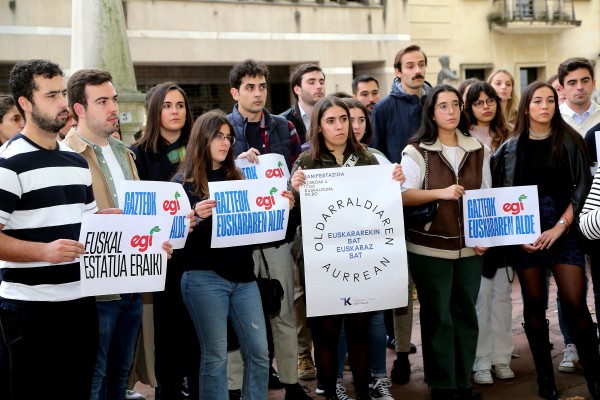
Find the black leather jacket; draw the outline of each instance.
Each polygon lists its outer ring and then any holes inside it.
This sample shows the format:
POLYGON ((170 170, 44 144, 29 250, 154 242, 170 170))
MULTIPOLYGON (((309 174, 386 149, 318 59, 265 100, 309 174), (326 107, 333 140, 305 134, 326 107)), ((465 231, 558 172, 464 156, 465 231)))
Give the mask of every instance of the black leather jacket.
MULTIPOLYGON (((587 163, 587 157, 581 151, 577 145, 569 135, 565 134, 564 139, 564 144, 569 160, 570 170, 573 182, 573 190, 571 194, 571 202, 573 206, 574 214, 578 216, 583 206, 591 186, 592 179, 590 167, 587 163)), ((514 178, 516 167, 518 142, 520 139, 520 135, 512 137, 501 145, 492 158, 492 171, 493 187, 510 187, 514 185, 514 178)))

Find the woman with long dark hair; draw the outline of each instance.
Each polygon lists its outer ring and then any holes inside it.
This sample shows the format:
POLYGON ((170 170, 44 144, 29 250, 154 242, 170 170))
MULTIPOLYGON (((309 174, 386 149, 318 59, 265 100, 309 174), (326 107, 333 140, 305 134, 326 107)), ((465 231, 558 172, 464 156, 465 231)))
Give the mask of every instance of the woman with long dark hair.
MULTIPOLYGON (((199 352, 193 326, 182 299, 180 283, 183 272, 180 265, 180 251, 175 251, 173 257, 169 262, 164 291, 142 295, 145 306, 141 339, 144 344, 145 357, 137 368, 142 370, 139 376, 148 376, 147 383, 157 383, 156 394, 157 400, 168 400, 179 397, 182 389, 196 392, 199 352), (151 313, 147 308, 152 303, 151 313)), ((173 82, 164 82, 150 89, 146 97, 147 122, 143 136, 129 148, 136 154, 135 163, 141 180, 170 181, 180 164, 185 159, 186 149, 193 121, 188 99, 183 89, 173 82)))
MULTIPOLYGON (((492 372, 500 379, 509 379, 514 378, 514 373, 510 367, 511 356, 513 351, 512 330, 512 268, 504 265, 502 248, 495 247, 488 250, 484 256, 483 274, 476 305, 479 329, 476 357, 473 368, 475 384, 494 384, 492 372)), ((465 114, 469 125, 469 134, 494 151, 508 138, 510 131, 505 121, 500 105, 501 100, 494 88, 489 83, 478 81, 472 84, 466 94, 465 114)))
POLYGON ((402 166, 406 176, 402 196, 404 206, 418 206, 435 201, 438 205, 437 212, 431 222, 423 226, 419 225, 406 226, 406 233, 409 267, 419 295, 425 381, 431 387, 431 399, 478 399, 480 395, 471 388, 470 373, 474 362, 478 333, 477 317, 475 306, 481 278, 483 259, 477 255, 484 253, 483 249, 466 247, 462 222, 462 197, 465 190, 491 187, 490 151, 467 133, 461 121, 463 103, 457 90, 448 85, 440 85, 428 94, 423 107, 421 127, 403 151, 402 166))
POLYGON ((547 268, 551 270, 557 284, 560 299, 570 332, 579 351, 580 359, 592 398, 600 400, 600 358, 594 326, 586 303, 585 266, 585 256, 581 247, 579 230, 574 227, 570 228, 582 209, 591 181, 588 158, 583 140, 562 118, 558 109, 558 95, 553 87, 543 82, 534 82, 525 89, 519 107, 513 136, 499 148, 496 154, 497 162, 494 168, 494 180, 501 187, 524 185, 537 185, 539 198, 541 233, 534 243, 513 247, 510 261, 517 272, 521 286, 524 306, 524 326, 538 375, 539 397, 552 400, 558 399, 549 344, 549 331, 545 313, 548 295, 546 281, 547 268))
POLYGON ((0 145, 4 144, 23 129, 25 121, 23 117, 16 107, 16 103, 14 99, 11 95, 0 95, 0 145))
MULTIPOLYGON (((319 369, 319 379, 325 392, 326 399, 334 400, 345 396, 345 391, 341 385, 336 383, 338 356, 338 343, 342 322, 343 322, 347 340, 349 360, 353 375, 358 400, 370 399, 369 390, 371 358, 369 340, 369 328, 372 312, 313 317, 309 318, 314 343, 316 363, 319 369)), ((299 187, 305 183, 305 175, 303 170, 322 168, 334 168, 351 165, 349 160, 353 154, 357 160, 354 166, 377 165, 377 160, 355 137, 350 121, 350 111, 344 100, 331 96, 327 96, 317 102, 312 114, 310 130, 310 150, 301 154, 294 164, 292 172, 291 186, 297 199, 296 204, 299 205, 299 187)), ((403 182, 402 169, 398 166, 394 169, 393 178, 403 182)))
MULTIPOLYGON (((199 397, 204 400, 220 400, 228 398, 227 375, 227 322, 230 322, 238 338, 244 363, 244 373, 242 397, 249 400, 262 400, 267 399, 269 366, 266 325, 260 296, 254 273, 253 246, 249 245, 223 248, 211 248, 212 226, 212 214, 217 202, 209 197, 208 182, 243 179, 243 173, 235 166, 234 157, 235 132, 225 113, 215 109, 199 117, 192 129, 186 157, 173 181, 182 183, 199 221, 198 225, 189 235, 183 251, 182 264, 185 271, 181 281, 181 288, 186 306, 193 320, 202 353, 200 368, 199 397)), ((288 191, 281 193, 293 204, 293 195, 288 191)))

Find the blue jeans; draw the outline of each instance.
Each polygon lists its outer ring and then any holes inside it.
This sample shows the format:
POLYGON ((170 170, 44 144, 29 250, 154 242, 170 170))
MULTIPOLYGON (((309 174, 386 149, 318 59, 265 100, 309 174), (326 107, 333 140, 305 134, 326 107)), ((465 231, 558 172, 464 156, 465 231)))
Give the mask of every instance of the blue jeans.
POLYGON ((242 396, 245 400, 265 400, 268 396, 269 357, 265 321, 260 296, 256 282, 232 282, 221 277, 213 271, 205 270, 195 270, 183 273, 181 287, 184 301, 195 326, 202 353, 199 378, 200 396, 201 400, 220 400, 228 398, 227 374, 227 319, 231 322, 239 341, 244 365, 242 396))
MULTIPOLYGON (((384 319, 384 310, 372 312, 371 321, 369 328, 369 339, 371 350, 371 376, 377 378, 382 378, 386 377, 386 360, 387 340, 384 319)), ((344 326, 342 325, 338 347, 338 380, 342 380, 347 349, 346 339, 345 335, 344 326)))
POLYGON ((99 343, 94 374, 92 382, 91 400, 123 400, 127 387, 128 377, 132 364, 142 317, 142 303, 140 294, 121 294, 121 300, 97 301, 96 306, 98 312, 99 326, 99 343))

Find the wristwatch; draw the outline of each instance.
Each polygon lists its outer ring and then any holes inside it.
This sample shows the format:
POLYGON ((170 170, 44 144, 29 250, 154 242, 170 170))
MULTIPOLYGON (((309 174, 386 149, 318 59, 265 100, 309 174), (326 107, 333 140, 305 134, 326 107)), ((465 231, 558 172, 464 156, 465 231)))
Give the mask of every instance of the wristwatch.
POLYGON ((566 228, 568 228, 568 227, 567 223, 565 219, 562 218, 556 223, 563 226, 566 228))

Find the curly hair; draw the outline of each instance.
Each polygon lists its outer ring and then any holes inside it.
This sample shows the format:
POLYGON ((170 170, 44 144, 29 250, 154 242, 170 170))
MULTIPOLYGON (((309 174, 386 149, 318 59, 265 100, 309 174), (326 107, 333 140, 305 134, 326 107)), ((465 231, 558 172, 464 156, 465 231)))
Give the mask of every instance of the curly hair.
POLYGON ((18 102, 19 97, 24 97, 33 104, 33 91, 40 89, 36 86, 34 78, 41 76, 47 79, 51 79, 57 76, 64 77, 64 73, 57 64, 47 60, 33 59, 15 64, 10 73, 9 78, 9 85, 10 91, 16 103, 17 108, 21 114, 25 114, 18 102))

